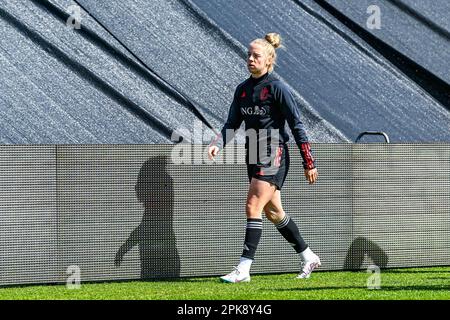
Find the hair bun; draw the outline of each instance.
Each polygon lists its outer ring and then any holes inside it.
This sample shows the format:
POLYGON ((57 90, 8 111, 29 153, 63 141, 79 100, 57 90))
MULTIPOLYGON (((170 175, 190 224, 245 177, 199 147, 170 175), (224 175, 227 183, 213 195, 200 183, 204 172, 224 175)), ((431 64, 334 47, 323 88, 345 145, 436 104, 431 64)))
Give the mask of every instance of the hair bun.
POLYGON ((265 35, 265 40, 269 42, 274 48, 277 48, 281 46, 281 36, 277 33, 269 33, 265 35))

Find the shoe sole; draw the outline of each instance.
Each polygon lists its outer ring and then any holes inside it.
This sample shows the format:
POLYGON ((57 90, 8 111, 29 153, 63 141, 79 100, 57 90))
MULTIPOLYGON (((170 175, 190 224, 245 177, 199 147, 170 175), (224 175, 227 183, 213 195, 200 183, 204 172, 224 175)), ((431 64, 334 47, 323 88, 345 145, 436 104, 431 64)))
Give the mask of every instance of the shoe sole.
POLYGON ((250 278, 246 278, 240 281, 233 282, 222 278, 220 278, 220 282, 225 283, 239 283, 246 282, 250 282, 250 278))
POLYGON ((304 277, 301 277, 300 275, 295 278, 299 279, 309 279, 311 275, 311 274, 313 271, 321 266, 321 262, 320 261, 316 263, 315 262, 314 266, 309 274, 304 277))

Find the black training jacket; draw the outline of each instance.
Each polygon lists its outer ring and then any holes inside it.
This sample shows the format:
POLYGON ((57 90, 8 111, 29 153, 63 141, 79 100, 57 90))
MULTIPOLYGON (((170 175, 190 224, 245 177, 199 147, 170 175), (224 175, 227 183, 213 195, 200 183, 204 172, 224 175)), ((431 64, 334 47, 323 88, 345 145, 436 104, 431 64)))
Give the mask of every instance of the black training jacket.
MULTIPOLYGON (((245 126, 245 130, 254 129, 259 143, 263 139, 270 139, 272 129, 279 132, 279 143, 284 144, 288 142, 289 136, 285 127, 286 121, 289 126, 302 155, 304 168, 310 169, 315 167, 307 135, 303 124, 300 118, 300 111, 292 94, 283 82, 276 78, 271 74, 268 73, 255 80, 252 76, 237 86, 231 106, 229 111, 228 118, 221 131, 222 140, 219 136, 214 143, 223 148, 235 135, 227 133, 238 129, 244 120, 245 126)), ((266 145, 270 145, 271 141, 266 141, 266 145)), ((248 148, 248 136, 247 138, 246 148, 248 148)))

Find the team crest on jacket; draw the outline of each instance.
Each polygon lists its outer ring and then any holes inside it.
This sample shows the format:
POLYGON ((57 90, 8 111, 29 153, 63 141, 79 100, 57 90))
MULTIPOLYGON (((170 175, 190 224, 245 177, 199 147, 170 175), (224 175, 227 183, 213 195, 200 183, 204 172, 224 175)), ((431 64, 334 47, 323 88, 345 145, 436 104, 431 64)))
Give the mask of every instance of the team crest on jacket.
POLYGON ((267 87, 265 87, 261 90, 260 95, 260 100, 263 101, 267 99, 269 95, 269 88, 267 87))
POLYGON ((244 90, 241 95, 240 98, 245 98, 246 97, 246 93, 245 90, 244 90))

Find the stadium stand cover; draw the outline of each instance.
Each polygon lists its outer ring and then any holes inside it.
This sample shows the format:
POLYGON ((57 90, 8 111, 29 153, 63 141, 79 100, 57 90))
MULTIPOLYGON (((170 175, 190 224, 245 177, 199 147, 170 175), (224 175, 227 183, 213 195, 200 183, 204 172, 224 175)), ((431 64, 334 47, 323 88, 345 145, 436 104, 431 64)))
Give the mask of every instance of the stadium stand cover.
POLYGON ((276 74, 288 83, 301 107, 310 137, 312 142, 352 142, 361 131, 380 130, 389 134, 392 142, 441 142, 450 140, 449 86, 450 76, 446 62, 450 59, 449 42, 450 25, 447 18, 450 6, 447 0, 435 0, 426 7, 421 0, 288 0, 261 0, 257 4, 239 0, 155 0, 150 1, 32 0, 28 1, 1 1, 0 9, 0 144, 49 144, 171 143, 174 130, 191 129, 196 120, 202 123, 206 133, 214 134, 208 127, 219 129, 225 120, 235 86, 248 76, 245 66, 246 45, 253 39, 273 30, 283 36, 286 49, 280 51, 276 74), (379 31, 366 28, 367 7, 374 4, 381 8, 382 27, 379 31), (67 25, 72 5, 81 5, 81 29, 74 29, 67 25))

